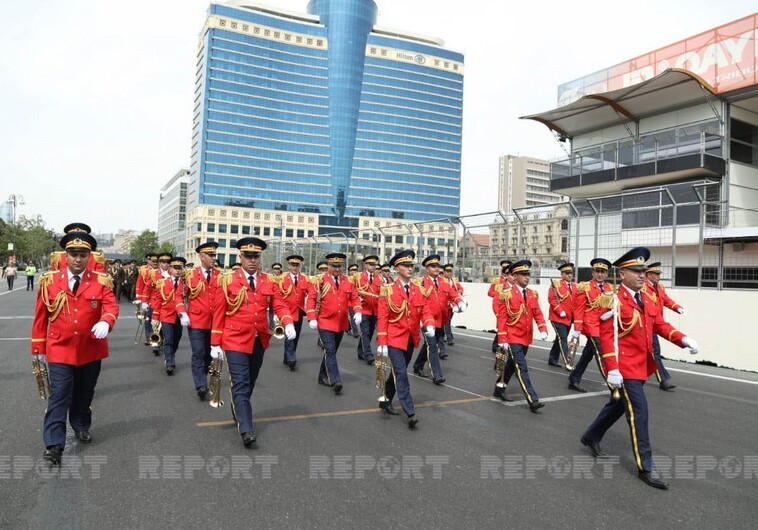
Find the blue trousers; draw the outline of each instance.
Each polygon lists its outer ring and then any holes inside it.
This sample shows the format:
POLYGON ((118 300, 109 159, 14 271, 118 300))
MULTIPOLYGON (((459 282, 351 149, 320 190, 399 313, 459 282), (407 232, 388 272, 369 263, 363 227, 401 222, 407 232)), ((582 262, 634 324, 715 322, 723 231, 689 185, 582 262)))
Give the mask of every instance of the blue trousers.
POLYGON ((374 315, 363 315, 360 326, 361 334, 357 348, 357 355, 359 359, 368 361, 374 358, 371 347, 371 341, 376 328, 377 317, 374 315))
POLYGON ((147 338, 152 332, 152 324, 151 326, 152 316, 153 312, 152 307, 148 307, 146 313, 146 317, 144 323, 145 339, 147 342, 147 338))
POLYGON ((428 361, 431 368, 432 377, 443 377, 439 355, 440 352, 439 345, 442 341, 445 331, 441 328, 435 328, 435 337, 429 337, 422 331, 423 343, 420 349, 413 366, 414 371, 421 371, 428 361))
POLYGON ((162 323, 163 349, 165 362, 167 367, 176 367, 175 354, 177 350, 183 334, 182 328, 178 315, 174 323, 162 323))
POLYGON ((336 355, 344 334, 344 331, 336 332, 318 329, 318 332, 322 342, 325 352, 324 356, 321 363, 319 373, 319 380, 330 385, 341 383, 341 378, 336 355))
POLYGON ((598 365, 599 370, 604 379, 606 377, 601 358, 601 353, 599 337, 590 337, 587 341, 581 355, 580 359, 569 376, 569 383, 574 384, 579 384, 586 369, 589 363, 592 359, 594 357, 598 365))
POLYGON ((607 431, 622 415, 626 415, 628 425, 629 425, 633 451, 638 470, 650 472, 652 467, 652 453, 649 440, 648 421, 648 408, 643 386, 645 382, 638 380, 624 380, 623 386, 621 390, 621 399, 614 401, 610 400, 601 410, 598 416, 585 432, 583 437, 589 441, 600 442, 607 431))
POLYGON ((653 334, 653 347, 654 357, 657 367, 657 369, 655 373, 659 383, 669 380, 671 377, 669 373, 663 363, 661 355, 661 350, 659 337, 657 334, 653 334))
POLYGON ((43 441, 46 447, 57 446, 64 449, 66 440, 66 415, 70 424, 75 431, 89 430, 92 420, 91 405, 102 362, 98 360, 78 367, 73 365, 58 363, 48 363, 48 370, 51 386, 51 392, 43 424, 43 441))
POLYGON ((261 368, 265 351, 258 337, 256 337, 252 353, 247 353, 235 351, 225 351, 227 364, 231 378, 231 386, 233 414, 236 419, 239 433, 244 434, 253 432, 253 412, 251 398, 257 378, 261 368))
POLYGON ((454 343, 454 334, 453 336, 451 321, 452 323, 452 315, 451 318, 443 327, 445 334, 445 339, 449 345, 454 343))
POLYGON ((405 350, 392 347, 388 347, 388 356, 392 365, 392 373, 386 382, 385 387, 385 394, 391 404, 396 392, 400 403, 406 415, 411 416, 415 415, 415 411, 413 399, 410 390, 407 368, 410 363, 413 353, 413 340, 409 338, 408 344, 405 350))
POLYGON ((506 386, 515 372, 522 391, 530 404, 540 400, 531 383, 526 362, 526 355, 528 350, 528 346, 517 344, 509 344, 513 355, 508 357, 505 368, 505 375, 504 377, 506 386))
POLYGON ((296 352, 301 332, 303 322, 305 318, 305 313, 300 309, 300 318, 296 321, 292 321, 296 332, 296 336, 294 340, 290 340, 285 337, 284 342, 284 357, 283 359, 285 363, 297 361, 296 356, 296 352))
POLYGON ((195 329, 191 327, 187 329, 192 352, 191 362, 193 379, 196 390, 203 388, 207 388, 207 375, 211 360, 210 353, 210 347, 211 329, 195 329))
POLYGON ((564 364, 568 364, 568 335, 570 327, 562 323, 550 321, 556 333, 555 339, 549 354, 549 361, 552 363, 557 363, 561 362, 559 357, 563 359, 564 364))

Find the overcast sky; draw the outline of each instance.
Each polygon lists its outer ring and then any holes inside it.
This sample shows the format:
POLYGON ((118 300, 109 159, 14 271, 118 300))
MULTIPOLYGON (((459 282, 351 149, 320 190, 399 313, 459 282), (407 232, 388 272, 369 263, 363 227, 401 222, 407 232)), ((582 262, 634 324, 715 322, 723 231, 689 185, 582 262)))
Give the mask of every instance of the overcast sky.
MULTIPOLYGON (((98 232, 157 227, 158 190, 178 169, 189 166, 196 48, 209 3, 205 0, 37 0, 9 2, 3 4, 4 23, 0 38, 0 201, 12 194, 23 195, 26 204, 18 209, 19 215, 42 216, 48 225, 59 231, 68 221, 86 221, 98 232)), ((378 25, 442 38, 448 47, 465 53, 462 197, 461 214, 496 210, 498 157, 503 154, 520 154, 552 159, 564 154, 546 127, 517 117, 556 107, 556 86, 754 12, 756 0, 638 0, 634 2, 583 1, 419 0, 376 0, 380 10, 378 25)), ((268 4, 304 13, 307 0, 268 0, 268 4)))

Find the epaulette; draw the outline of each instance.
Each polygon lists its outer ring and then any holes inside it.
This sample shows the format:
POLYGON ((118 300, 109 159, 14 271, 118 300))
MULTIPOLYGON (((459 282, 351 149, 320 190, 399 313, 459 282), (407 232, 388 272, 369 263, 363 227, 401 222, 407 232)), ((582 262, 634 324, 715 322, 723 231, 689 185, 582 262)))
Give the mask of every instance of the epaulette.
POLYGON ((51 267, 55 268, 59 268, 60 259, 65 252, 63 251, 55 251, 50 254, 50 261, 51 267))
POLYGON ((191 279, 194 272, 194 269, 189 269, 184 271, 184 278, 185 282, 189 283, 191 279))
POLYGON ((539 294, 535 289, 529 288, 529 290, 534 297, 535 299, 539 299, 539 294))
POLYGON ((560 286, 560 280, 553 280, 552 284, 557 290, 560 286))
POLYGON ((220 287, 225 287, 229 285, 233 279, 233 272, 226 270, 222 270, 220 274, 218 275, 217 280, 217 285, 220 287))
POLYGON ((381 286, 380 291, 380 296, 382 297, 390 295, 392 286, 389 284, 385 284, 381 286))
POLYGON ((581 292, 587 292, 589 289, 589 282, 581 282, 576 285, 577 290, 581 292))
POLYGON ((283 279, 282 275, 278 276, 269 273, 265 273, 269 281, 271 281, 280 285, 283 279))
POLYGON ((309 277, 309 281, 314 285, 318 285, 320 281, 322 276, 318 275, 317 275, 309 277))
POLYGON ((417 279, 412 279, 411 282, 412 283, 417 286, 420 287, 423 285, 423 278, 415 278, 417 279))
POLYGON ((494 285, 498 284, 500 279, 499 277, 495 277, 491 282, 492 285, 494 285))
POLYGON ((106 259, 105 255, 100 251, 93 251, 92 253, 96 262, 101 264, 105 264, 107 260, 106 259))
POLYGON ((114 287, 113 277, 109 274, 105 273, 94 273, 98 275, 97 276, 98 283, 112 290, 114 287))
POLYGON ((165 278, 161 278, 155 282, 156 288, 161 289, 162 289, 163 286, 165 282, 165 278))
POLYGON ((51 270, 44 273, 39 277, 38 285, 40 289, 46 288, 49 284, 53 282, 54 278, 56 272, 51 270))

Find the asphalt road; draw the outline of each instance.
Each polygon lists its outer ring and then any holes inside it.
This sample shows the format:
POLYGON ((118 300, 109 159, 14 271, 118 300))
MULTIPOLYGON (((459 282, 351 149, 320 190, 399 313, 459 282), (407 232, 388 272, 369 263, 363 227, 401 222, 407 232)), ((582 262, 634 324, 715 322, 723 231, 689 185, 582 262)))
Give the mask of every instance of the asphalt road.
POLYGON ((345 388, 341 397, 316 383, 320 359, 313 334, 305 327, 299 350, 299 370, 293 374, 281 363, 282 345, 276 342, 267 353, 253 398, 258 444, 246 451, 231 421, 230 398, 225 392, 225 406, 216 410, 196 398, 189 368, 190 349, 186 334, 177 354, 177 375, 166 377, 161 360, 132 342, 136 325, 132 305, 123 303, 121 319, 110 338, 111 356, 104 362, 93 406, 92 445, 82 446, 69 434, 62 468, 50 471, 42 461, 41 427, 45 403, 38 398, 27 351, 35 294, 18 289, 0 293, 0 526, 14 528, 256 527, 394 527, 447 528, 558 527, 574 528, 687 526, 694 527, 752 527, 758 514, 758 374, 668 361, 677 390, 663 393, 653 381, 648 387, 651 439, 657 466, 672 482, 669 492, 652 489, 637 479, 627 424, 622 419, 608 433, 602 447, 613 456, 604 465, 592 459, 577 439, 608 398, 594 364, 582 382, 591 392, 582 395, 567 389, 567 372, 547 365, 547 343, 534 343, 528 356, 532 381, 546 405, 537 415, 529 411, 514 380, 508 392, 519 401, 505 404, 490 398, 494 381, 493 360, 488 351, 492 335, 458 329, 443 368, 449 384, 439 387, 415 376, 410 379, 420 421, 417 431, 410 431, 401 418, 382 414, 377 407, 373 368, 355 358, 356 339, 346 336, 338 355, 345 388))

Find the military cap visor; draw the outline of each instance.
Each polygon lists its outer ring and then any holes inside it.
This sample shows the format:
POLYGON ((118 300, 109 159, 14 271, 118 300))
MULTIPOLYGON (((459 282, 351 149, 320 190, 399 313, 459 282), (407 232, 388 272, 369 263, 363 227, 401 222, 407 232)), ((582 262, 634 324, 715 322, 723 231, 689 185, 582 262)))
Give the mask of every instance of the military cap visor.
POLYGON ((596 270, 602 270, 607 271, 611 268, 611 263, 609 260, 602 258, 596 258, 590 261, 591 267, 596 270))
POLYGON ((186 259, 182 257, 175 257, 171 259, 170 264, 173 267, 182 267, 186 265, 186 259))
POLYGON ((650 250, 644 247, 635 247, 623 255, 613 263, 613 266, 623 269, 627 269, 639 271, 645 271, 647 268, 646 262, 650 256, 650 250))
POLYGON ((382 265, 381 269, 384 270, 389 270, 389 266, 411 266, 415 265, 414 261, 415 257, 415 253, 412 249, 407 249, 397 253, 393 256, 388 264, 382 265))
POLYGON ((173 257, 169 254, 162 254, 158 256, 158 260, 161 262, 170 262, 172 258, 173 257))
POLYGON ((265 241, 255 237, 248 237, 237 240, 236 247, 243 255, 251 257, 257 256, 267 248, 265 241))
POLYGON ((346 255, 342 253, 331 253, 325 256, 327 263, 331 265, 337 265, 341 266, 345 263, 346 259, 346 255))
POLYGON ((286 257, 286 261, 290 264, 295 265, 299 265, 304 261, 304 257, 299 255, 291 255, 286 257))
POLYGON ((70 232, 62 237, 60 241, 60 247, 67 251, 72 250, 81 250, 92 251, 96 250, 97 244, 95 239, 90 234, 82 232, 70 232))
POLYGON ((439 255, 433 254, 424 259, 422 262, 423 267, 434 266, 439 266, 441 257, 439 255))
POLYGON ((219 245, 217 242, 208 242, 200 245, 195 249, 196 253, 215 254, 219 245))
POLYGON ((531 274, 531 270, 532 262, 529 260, 520 260, 510 265, 509 270, 510 274, 531 274))
POLYGON ((647 273, 652 273, 661 274, 662 270, 662 263, 660 262, 654 262, 647 265, 646 270, 647 273))
POLYGON ((556 268, 561 272, 573 272, 574 270, 574 264, 569 262, 563 264, 556 268))
POLYGON ((509 260, 505 259, 500 261, 500 266, 506 268, 504 267, 509 267, 513 262, 509 260))
POLYGON ((379 257, 375 255, 368 255, 370 256, 365 256, 362 260, 364 264, 377 264, 379 261, 379 257))

